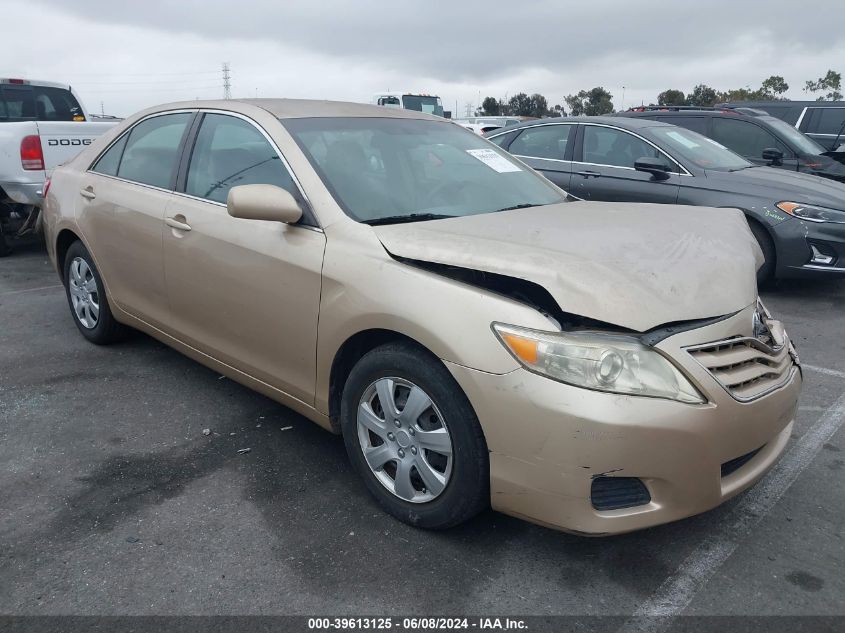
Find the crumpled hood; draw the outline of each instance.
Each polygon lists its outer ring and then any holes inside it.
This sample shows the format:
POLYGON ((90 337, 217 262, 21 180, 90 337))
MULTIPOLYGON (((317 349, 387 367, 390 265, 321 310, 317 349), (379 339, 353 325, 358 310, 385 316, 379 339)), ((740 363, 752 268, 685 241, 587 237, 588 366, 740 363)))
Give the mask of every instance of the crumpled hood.
POLYGON ((563 311, 641 332, 672 322, 721 316, 740 310, 756 300, 756 271, 763 257, 741 211, 735 210, 672 205, 575 202, 466 217, 372 227, 385 248, 394 256, 512 276, 536 283, 547 289, 563 311))

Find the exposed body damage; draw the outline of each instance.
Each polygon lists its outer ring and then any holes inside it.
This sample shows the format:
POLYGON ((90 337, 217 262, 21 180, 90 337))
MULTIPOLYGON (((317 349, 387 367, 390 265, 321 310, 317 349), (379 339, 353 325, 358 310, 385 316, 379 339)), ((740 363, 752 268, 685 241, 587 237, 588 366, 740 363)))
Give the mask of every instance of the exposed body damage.
POLYGON ((536 284, 550 293, 562 311, 640 332, 673 322, 709 318, 735 312, 756 301, 755 270, 762 256, 741 212, 730 209, 706 209, 665 205, 616 205, 608 203, 579 202, 431 222, 376 227, 375 231, 389 253, 399 257, 514 277, 536 284))

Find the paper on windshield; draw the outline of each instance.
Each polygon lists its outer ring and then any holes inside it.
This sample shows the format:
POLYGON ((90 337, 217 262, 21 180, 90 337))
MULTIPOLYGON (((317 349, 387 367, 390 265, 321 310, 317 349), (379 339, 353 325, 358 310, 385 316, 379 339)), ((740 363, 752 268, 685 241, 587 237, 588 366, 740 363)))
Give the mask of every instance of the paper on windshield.
POLYGON ((514 172, 522 171, 520 167, 512 163, 502 156, 490 149, 471 149, 465 151, 499 173, 514 172))
POLYGON ((675 131, 671 131, 667 133, 668 138, 669 137, 680 143, 690 149, 698 148, 700 145, 693 140, 686 137, 682 134, 675 131))

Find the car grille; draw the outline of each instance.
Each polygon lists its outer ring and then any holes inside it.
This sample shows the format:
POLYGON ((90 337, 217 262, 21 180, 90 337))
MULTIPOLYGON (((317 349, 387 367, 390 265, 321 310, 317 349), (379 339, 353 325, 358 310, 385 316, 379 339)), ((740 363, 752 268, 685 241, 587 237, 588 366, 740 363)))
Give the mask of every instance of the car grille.
POLYGON ((764 447, 762 446, 750 452, 721 464, 721 477, 725 477, 735 472, 747 463, 764 447))
POLYGON ((737 400, 748 401, 760 397, 782 385, 790 378, 794 364, 787 339, 782 346, 771 346, 771 336, 760 338, 737 337, 686 349, 694 359, 707 369, 720 384, 737 400))
POLYGON ((648 489, 640 479, 631 477, 617 477, 600 476, 593 478, 591 486, 591 503, 596 510, 612 510, 633 507, 649 503, 651 499, 648 489))

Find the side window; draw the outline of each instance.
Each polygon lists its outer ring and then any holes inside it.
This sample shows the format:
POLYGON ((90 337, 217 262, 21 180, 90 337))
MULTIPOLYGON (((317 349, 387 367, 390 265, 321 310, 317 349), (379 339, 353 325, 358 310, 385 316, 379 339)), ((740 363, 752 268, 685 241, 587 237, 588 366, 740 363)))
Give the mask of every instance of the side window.
POLYGON ((845 108, 811 108, 810 111, 815 110, 819 111, 813 121, 815 129, 807 130, 813 133, 835 135, 839 133, 845 120, 845 108))
POLYGON ((671 117, 657 117, 656 120, 682 127, 706 136, 707 134, 707 118, 699 116, 698 117, 688 116, 675 116, 671 117))
POLYGON ((220 114, 205 114, 192 154, 187 176, 186 194, 214 201, 225 203, 230 189, 235 186, 249 184, 271 184, 285 189, 298 199, 299 194, 287 169, 264 135, 253 125, 239 118, 220 114))
POLYGON ((508 133, 504 134, 501 134, 492 138, 487 139, 493 143, 501 147, 505 147, 510 139, 513 138, 513 133, 508 133))
POLYGON ((179 113, 152 117, 137 124, 129 134, 117 172, 117 177, 162 188, 170 188, 179 156, 179 147, 187 125, 193 115, 189 113, 179 113))
POLYGON ((600 165, 633 168, 636 160, 644 157, 665 159, 656 148, 629 133, 616 129, 591 125, 584 125, 583 152, 583 162, 600 165))
POLYGON ((128 138, 128 134, 124 134, 121 138, 110 147, 99 159, 91 169, 95 172, 107 175, 116 176, 118 171, 119 164, 128 138))
POLYGON ((716 117, 713 121, 712 138, 729 149, 745 157, 759 159, 764 149, 771 148, 781 149, 786 156, 787 150, 775 137, 766 130, 750 122, 740 120, 716 117))
POLYGON ((564 159, 566 147, 570 132, 575 127, 566 123, 563 125, 546 125, 528 128, 515 138, 508 149, 512 154, 531 157, 562 160, 564 159))

